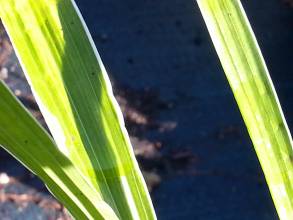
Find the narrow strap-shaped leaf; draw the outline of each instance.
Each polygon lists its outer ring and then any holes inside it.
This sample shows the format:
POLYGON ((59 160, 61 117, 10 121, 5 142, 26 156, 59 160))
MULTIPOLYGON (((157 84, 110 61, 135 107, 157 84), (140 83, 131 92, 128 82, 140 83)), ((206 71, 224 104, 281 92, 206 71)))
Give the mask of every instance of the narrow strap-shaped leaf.
POLYGON ((16 99, 4 84, 0 80, 0 145, 9 152, 43 180, 49 189, 70 211, 76 219, 118 219, 114 212, 110 207, 87 181, 74 166, 71 161, 62 154, 56 147, 53 141, 50 137, 16 99))
POLYGON ((288 220, 293 219, 293 153, 291 136, 284 117, 274 88, 258 45, 243 8, 239 0, 197 0, 207 26, 225 72, 247 127, 265 175, 272 196, 279 215, 282 220, 288 220))
POLYGON ((124 124, 122 115, 113 95, 109 79, 85 24, 78 9, 73 0, 0 0, 1 5, 0 16, 7 30, 30 85, 51 132, 60 150, 85 174, 107 202, 121 219, 155 219, 155 213, 144 181, 135 158, 124 124))

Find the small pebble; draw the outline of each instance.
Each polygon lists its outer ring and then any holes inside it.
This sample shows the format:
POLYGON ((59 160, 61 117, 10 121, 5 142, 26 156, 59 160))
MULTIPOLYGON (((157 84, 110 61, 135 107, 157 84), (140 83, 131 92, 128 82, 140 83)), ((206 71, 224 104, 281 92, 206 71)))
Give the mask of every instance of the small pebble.
POLYGON ((20 96, 22 92, 20 91, 22 90, 16 89, 14 92, 14 93, 16 96, 20 96))
POLYGON ((0 79, 2 79, 3 80, 8 78, 8 69, 4 67, 0 70, 0 79))
POLYGON ((16 68, 17 66, 15 64, 10 67, 10 72, 16 72, 16 68))
POLYGON ((4 185, 8 184, 10 180, 9 176, 5 173, 0 173, 0 184, 4 185))

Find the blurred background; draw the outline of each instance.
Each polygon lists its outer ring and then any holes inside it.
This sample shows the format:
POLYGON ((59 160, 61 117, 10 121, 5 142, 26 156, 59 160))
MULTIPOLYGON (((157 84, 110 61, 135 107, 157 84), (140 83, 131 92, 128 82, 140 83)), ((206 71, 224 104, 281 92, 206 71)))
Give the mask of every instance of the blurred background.
MULTIPOLYGON (((76 0, 94 40, 111 79, 115 95, 122 109, 133 146, 150 191, 158 218, 164 220, 187 219, 211 219, 215 220, 250 219, 266 220, 278 219, 261 169, 241 116, 215 52, 199 10, 194 0, 126 0, 122 1, 112 0, 76 0)), ((244 6, 265 58, 282 105, 289 126, 292 131, 293 123, 293 0, 273 0, 259 1, 241 0, 244 6)), ((42 183, 18 162, 0 148, 0 219, 13 219, 17 220, 28 219, 70 219, 63 206, 52 198, 42 183)), ((0 76, 44 126, 44 122, 24 77, 4 28, 0 26, 0 76)))

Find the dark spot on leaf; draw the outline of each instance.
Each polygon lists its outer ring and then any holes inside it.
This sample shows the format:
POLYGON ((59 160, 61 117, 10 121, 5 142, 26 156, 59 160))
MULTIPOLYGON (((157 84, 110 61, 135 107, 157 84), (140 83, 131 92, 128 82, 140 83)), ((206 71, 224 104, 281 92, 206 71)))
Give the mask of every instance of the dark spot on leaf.
POLYGON ((28 142, 28 140, 25 140, 24 143, 27 144, 28 142))

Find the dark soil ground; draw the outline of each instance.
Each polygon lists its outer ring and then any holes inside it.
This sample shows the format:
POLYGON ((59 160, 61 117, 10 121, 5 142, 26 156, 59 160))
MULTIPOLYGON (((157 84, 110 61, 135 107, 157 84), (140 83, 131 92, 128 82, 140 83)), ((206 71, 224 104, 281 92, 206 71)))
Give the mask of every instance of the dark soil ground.
MULTIPOLYGON (((127 0, 123 1, 105 0, 76 0, 88 25, 112 81, 116 97, 122 109, 135 151, 150 189, 156 211, 159 219, 173 220, 182 219, 210 219, 214 220, 251 219, 265 220, 278 219, 266 184, 252 145, 207 32, 198 8, 193 0, 160 0, 127 0)), ((292 1, 287 0, 247 1, 242 1, 257 37, 272 76, 290 128, 293 128, 293 64, 292 60, 293 42, 293 14, 292 1)), ((41 182, 4 151, 0 151, 0 219, 65 219, 69 218, 64 208, 50 196, 41 182)), ((27 85, 6 35, 2 30, 0 53, 0 78, 5 80, 18 97, 42 123, 42 118, 27 85)))

